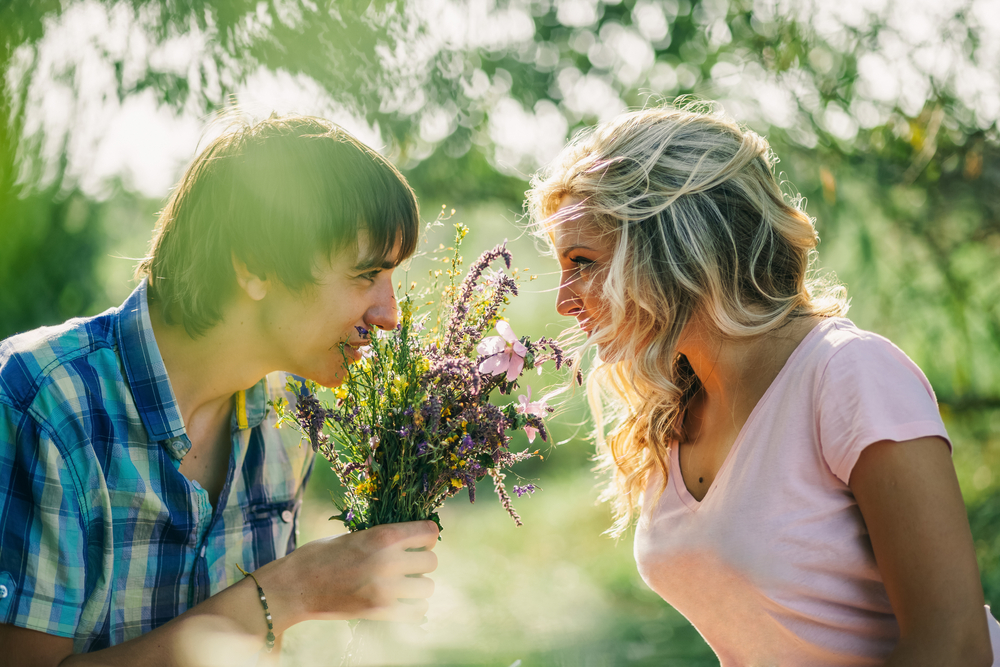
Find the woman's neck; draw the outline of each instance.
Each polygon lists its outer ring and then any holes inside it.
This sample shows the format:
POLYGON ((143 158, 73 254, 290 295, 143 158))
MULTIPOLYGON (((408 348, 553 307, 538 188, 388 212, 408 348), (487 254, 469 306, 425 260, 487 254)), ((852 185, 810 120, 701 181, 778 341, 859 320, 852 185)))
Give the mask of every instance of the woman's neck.
POLYGON ((733 338, 722 335, 704 315, 695 315, 685 328, 678 344, 678 352, 685 355, 702 387, 698 403, 699 422, 706 423, 732 422, 742 424, 767 390, 799 344, 819 321, 817 317, 790 318, 780 329, 762 335, 744 338, 733 338))

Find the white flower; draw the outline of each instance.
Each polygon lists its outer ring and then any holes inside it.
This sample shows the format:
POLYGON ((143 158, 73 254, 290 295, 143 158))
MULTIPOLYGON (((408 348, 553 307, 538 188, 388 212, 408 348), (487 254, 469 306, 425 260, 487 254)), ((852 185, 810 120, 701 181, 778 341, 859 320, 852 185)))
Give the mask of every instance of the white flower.
MULTIPOLYGON (((516 409, 518 413, 532 415, 540 418, 545 416, 547 409, 546 403, 542 400, 531 402, 531 389, 529 385, 527 389, 527 396, 521 394, 518 398, 520 404, 516 409)), ((537 433, 538 429, 527 424, 524 429, 530 443, 533 441, 537 433)))
POLYGON ((517 338, 509 324, 503 320, 497 320, 496 329, 501 335, 484 338, 477 346, 477 351, 482 355, 488 355, 488 358, 482 361, 479 366, 479 371, 485 374, 498 375, 506 372, 506 381, 511 382, 519 376, 524 366, 524 358, 527 353, 527 349, 517 338))

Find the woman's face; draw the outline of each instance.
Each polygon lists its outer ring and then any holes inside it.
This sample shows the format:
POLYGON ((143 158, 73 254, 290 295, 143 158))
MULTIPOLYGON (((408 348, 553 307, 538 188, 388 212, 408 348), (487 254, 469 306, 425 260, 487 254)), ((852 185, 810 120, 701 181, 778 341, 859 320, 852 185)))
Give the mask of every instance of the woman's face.
POLYGON ((561 271, 560 285, 557 294, 557 310, 561 315, 575 317, 581 329, 587 333, 588 338, 598 329, 609 324, 610 316, 601 296, 603 283, 612 259, 613 251, 606 236, 600 234, 593 224, 585 217, 572 215, 570 209, 580 202, 579 198, 567 194, 561 202, 549 231, 552 238, 561 271))

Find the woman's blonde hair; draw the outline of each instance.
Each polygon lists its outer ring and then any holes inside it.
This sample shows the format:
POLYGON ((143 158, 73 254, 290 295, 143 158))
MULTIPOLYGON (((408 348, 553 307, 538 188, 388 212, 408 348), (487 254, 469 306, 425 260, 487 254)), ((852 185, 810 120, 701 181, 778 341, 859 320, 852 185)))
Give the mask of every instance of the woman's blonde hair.
POLYGON ((595 417, 600 466, 613 472, 605 498, 613 501, 616 520, 610 532, 620 535, 631 523, 633 511, 653 471, 659 468, 665 489, 667 474, 667 443, 678 436, 685 407, 700 385, 686 359, 675 350, 682 330, 696 311, 726 337, 741 338, 770 333, 797 315, 844 315, 847 305, 843 286, 808 275, 818 239, 812 220, 805 214, 801 197, 787 200, 773 171, 776 160, 764 138, 740 126, 709 105, 652 108, 624 114, 578 135, 546 170, 535 177, 528 195, 528 208, 538 233, 551 241, 552 226, 571 216, 584 219, 614 252, 599 289, 611 324, 598 329, 577 356, 577 364, 591 344, 601 346, 603 358, 588 377, 588 396, 595 417), (614 428, 605 438, 605 405, 614 428), (559 210, 568 196, 579 203, 559 210))

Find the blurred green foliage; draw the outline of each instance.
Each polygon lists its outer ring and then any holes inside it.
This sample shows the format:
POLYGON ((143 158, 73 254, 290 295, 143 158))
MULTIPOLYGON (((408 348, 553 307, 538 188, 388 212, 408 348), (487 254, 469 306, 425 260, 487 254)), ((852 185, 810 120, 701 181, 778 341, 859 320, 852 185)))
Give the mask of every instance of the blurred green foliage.
MULTIPOLYGON (((528 177, 572 132, 618 110, 686 95, 723 100, 727 110, 769 138, 791 190, 805 195, 822 237, 822 267, 834 269, 853 295, 851 316, 860 325, 888 336, 918 362, 933 383, 954 442, 956 466, 968 504, 988 601, 1000 600, 1000 366, 1000 233, 999 38, 989 20, 989 0, 956 0, 923 7, 926 25, 906 21, 918 11, 901 2, 788 3, 766 0, 505 0, 418 2, 379 0, 89 0, 93 5, 124 13, 149 44, 164 45, 191 33, 203 39, 185 68, 123 49, 102 51, 120 100, 152 91, 161 104, 180 113, 205 113, 225 106, 229 95, 260 70, 311 78, 337 104, 379 129, 389 154, 413 183, 428 218, 443 204, 455 207, 474 228, 470 249, 521 236, 517 222, 528 177)), ((80 0, 0 1, 0 265, 0 336, 115 306, 128 290, 129 263, 111 256, 143 253, 158 205, 113 184, 99 202, 83 191, 65 169, 74 128, 33 128, 32 86, 43 77, 41 46, 48 31, 80 0)), ((540 322, 557 320, 549 307, 553 279, 540 264, 541 280, 517 311, 540 322)), ((573 403, 555 435, 561 440, 586 432, 582 408, 573 403)), ((581 448, 555 452, 552 463, 577 472, 588 463, 581 448)), ((55 73, 79 98, 90 93, 79 67, 55 73)), ((529 239, 519 238, 518 264, 536 264, 529 239)), ((641 631, 642 624, 629 616, 618 639, 641 631)), ((599 584, 617 590, 611 572, 599 584)))

